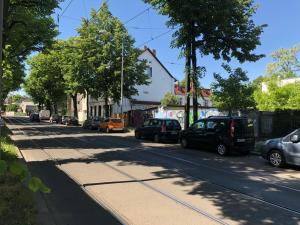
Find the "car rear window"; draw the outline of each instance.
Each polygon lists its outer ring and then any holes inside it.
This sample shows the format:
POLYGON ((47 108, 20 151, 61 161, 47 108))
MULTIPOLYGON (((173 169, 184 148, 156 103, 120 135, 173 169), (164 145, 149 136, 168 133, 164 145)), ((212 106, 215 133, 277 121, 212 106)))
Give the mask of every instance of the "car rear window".
POLYGON ((246 119, 236 119, 234 120, 235 126, 235 135, 240 136, 253 136, 254 134, 254 130, 253 121, 246 119))
POLYGON ((120 119, 111 119, 111 122, 116 123, 121 123, 123 121, 120 119))
POLYGON ((166 120, 166 126, 169 127, 179 127, 180 125, 178 121, 176 120, 166 120))

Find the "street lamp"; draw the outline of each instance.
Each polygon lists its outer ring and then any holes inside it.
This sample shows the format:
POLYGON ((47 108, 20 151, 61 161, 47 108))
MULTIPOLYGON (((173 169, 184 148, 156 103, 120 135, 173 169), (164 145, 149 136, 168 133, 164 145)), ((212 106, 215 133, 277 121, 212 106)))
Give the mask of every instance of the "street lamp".
POLYGON ((121 71, 121 118, 123 118, 123 93, 124 77, 124 39, 122 36, 122 56, 121 71))

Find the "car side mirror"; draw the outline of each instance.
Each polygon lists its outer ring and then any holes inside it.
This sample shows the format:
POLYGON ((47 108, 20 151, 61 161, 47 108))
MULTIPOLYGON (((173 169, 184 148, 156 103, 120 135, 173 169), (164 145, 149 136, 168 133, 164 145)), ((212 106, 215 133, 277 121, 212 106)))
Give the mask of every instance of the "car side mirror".
POLYGON ((297 143, 300 141, 299 135, 295 134, 293 135, 292 135, 290 139, 292 141, 290 142, 297 143))

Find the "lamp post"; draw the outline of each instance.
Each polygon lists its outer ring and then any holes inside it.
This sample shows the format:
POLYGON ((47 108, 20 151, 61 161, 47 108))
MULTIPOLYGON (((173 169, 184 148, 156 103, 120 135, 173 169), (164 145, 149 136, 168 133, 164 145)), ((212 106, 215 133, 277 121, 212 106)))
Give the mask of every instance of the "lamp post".
POLYGON ((121 118, 123 118, 123 94, 124 78, 124 40, 122 37, 122 55, 121 70, 121 118))

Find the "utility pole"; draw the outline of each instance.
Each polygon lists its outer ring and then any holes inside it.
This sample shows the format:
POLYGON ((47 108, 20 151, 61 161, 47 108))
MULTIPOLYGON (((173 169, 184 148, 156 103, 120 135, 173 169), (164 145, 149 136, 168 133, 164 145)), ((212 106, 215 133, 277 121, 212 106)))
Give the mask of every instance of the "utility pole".
POLYGON ((122 61, 121 65, 122 63, 121 68, 121 118, 123 118, 123 94, 124 78, 124 38, 122 38, 122 61))

